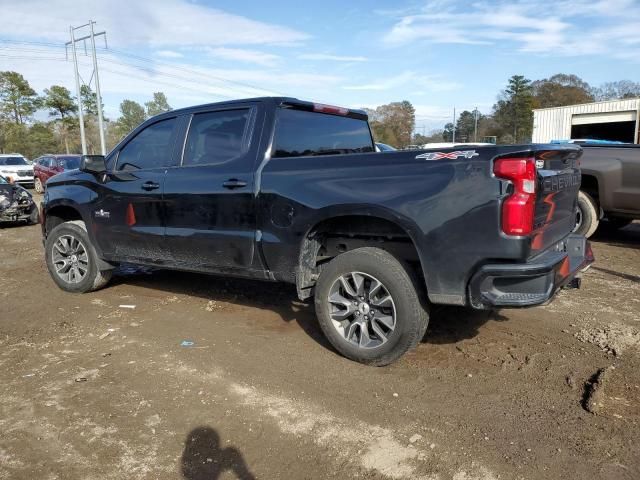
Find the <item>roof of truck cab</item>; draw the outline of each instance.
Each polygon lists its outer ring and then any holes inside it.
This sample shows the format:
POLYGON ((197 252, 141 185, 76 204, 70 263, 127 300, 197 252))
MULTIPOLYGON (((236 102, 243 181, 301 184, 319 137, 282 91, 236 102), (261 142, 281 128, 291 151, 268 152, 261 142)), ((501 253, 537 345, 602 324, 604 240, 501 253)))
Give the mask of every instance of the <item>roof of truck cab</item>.
MULTIPOLYGON (((189 111, 211 107, 227 106, 231 106, 239 104, 254 103, 260 102, 271 103, 278 105, 283 103, 300 104, 318 104, 321 102, 315 102, 299 99, 294 97, 278 96, 266 96, 262 97, 256 97, 215 102, 190 106, 172 110, 157 115, 157 117, 163 116, 168 114, 183 113, 188 113, 189 111)), ((366 114, 365 110, 349 108, 347 109, 351 112, 367 115, 366 114)), ((339 107, 343 109, 348 107, 339 107)))

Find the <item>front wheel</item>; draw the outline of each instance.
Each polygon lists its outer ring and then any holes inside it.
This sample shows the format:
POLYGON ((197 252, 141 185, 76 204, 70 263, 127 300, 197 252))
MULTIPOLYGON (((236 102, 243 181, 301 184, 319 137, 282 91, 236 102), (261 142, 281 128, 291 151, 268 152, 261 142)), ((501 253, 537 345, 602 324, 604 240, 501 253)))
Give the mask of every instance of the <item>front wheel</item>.
POLYGON ((390 364, 419 343, 426 331, 429 317, 426 302, 421 293, 421 288, 408 267, 389 253, 379 248, 365 247, 347 252, 337 256, 323 268, 315 288, 315 306, 319 323, 326 337, 335 348, 346 357, 362 363, 379 366, 390 364))
POLYGON ((50 274, 55 283, 63 290, 76 293, 83 293, 96 290, 106 285, 112 276, 112 270, 99 270, 97 255, 89 239, 84 221, 68 221, 57 226, 48 234, 45 244, 45 251, 46 263, 50 274))
POLYGON ((40 194, 44 193, 44 186, 40 178, 38 177, 36 177, 34 183, 34 187, 36 192, 40 194))
POLYGON ((40 220, 39 210, 37 206, 33 206, 30 214, 28 220, 28 224, 31 225, 39 224, 40 220))

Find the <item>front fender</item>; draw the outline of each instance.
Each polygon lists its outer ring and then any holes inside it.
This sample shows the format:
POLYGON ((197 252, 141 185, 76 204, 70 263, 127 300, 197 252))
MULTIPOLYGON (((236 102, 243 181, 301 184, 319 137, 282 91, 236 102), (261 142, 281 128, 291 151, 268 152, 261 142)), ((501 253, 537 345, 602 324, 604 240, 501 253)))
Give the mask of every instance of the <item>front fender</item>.
POLYGON ((48 187, 45 192, 44 200, 42 206, 43 222, 42 220, 43 236, 45 240, 48 233, 46 230, 46 220, 49 215, 56 215, 56 211, 64 218, 73 218, 71 214, 70 210, 74 211, 86 225, 89 238, 99 256, 103 256, 96 241, 92 218, 92 213, 89 205, 92 197, 95 195, 94 191, 86 185, 81 183, 64 183, 57 183, 48 187))

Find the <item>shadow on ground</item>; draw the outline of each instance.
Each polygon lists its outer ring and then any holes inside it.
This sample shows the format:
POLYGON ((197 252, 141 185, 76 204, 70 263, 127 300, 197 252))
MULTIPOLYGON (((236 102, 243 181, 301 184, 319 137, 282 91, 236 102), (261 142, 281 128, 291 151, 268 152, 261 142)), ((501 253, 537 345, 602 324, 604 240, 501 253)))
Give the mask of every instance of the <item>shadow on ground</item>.
MULTIPOLYGON (((136 285, 147 288, 158 289, 172 293, 196 296, 206 300, 229 303, 262 309, 268 309, 278 314, 285 323, 296 322, 305 333, 324 348, 334 350, 321 331, 316 318, 312 301, 302 302, 297 298, 295 289, 292 285, 237 278, 221 277, 203 274, 150 269, 124 265, 117 273, 112 282, 116 284, 136 285)), ((481 311, 458 307, 432 306, 429 327, 423 341, 424 343, 441 344, 452 344, 477 336, 482 326, 489 321, 504 321, 508 319, 497 311, 481 311)))
POLYGON ((428 329, 422 341, 423 343, 438 344, 453 344, 473 338, 480 334, 481 327, 489 321, 506 321, 509 319, 501 314, 499 310, 486 311, 460 307, 436 306, 432 310, 428 329))
POLYGON ((621 229, 606 228, 606 224, 603 224, 590 239, 592 242, 599 243, 604 243, 611 246, 625 247, 637 249, 640 249, 640 223, 635 222, 630 225, 621 229))
POLYGON ((239 450, 232 446, 221 447, 220 434, 214 429, 207 426, 194 428, 187 436, 181 460, 181 472, 186 480, 218 480, 225 472, 232 472, 239 480, 255 480, 239 450))
POLYGON ((169 293, 190 295, 217 302, 221 302, 274 311, 285 323, 296 322, 303 331, 324 348, 334 350, 322 333, 316 319, 312 301, 302 302, 297 298, 295 287, 289 284, 194 273, 152 269, 144 267, 126 265, 119 268, 111 283, 114 284, 134 285, 147 288, 163 290, 169 293))

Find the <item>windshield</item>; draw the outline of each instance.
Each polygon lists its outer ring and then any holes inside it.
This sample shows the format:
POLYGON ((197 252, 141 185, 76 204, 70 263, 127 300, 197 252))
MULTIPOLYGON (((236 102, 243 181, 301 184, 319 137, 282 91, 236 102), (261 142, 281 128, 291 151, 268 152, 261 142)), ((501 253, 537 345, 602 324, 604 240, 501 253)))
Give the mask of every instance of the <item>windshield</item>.
POLYGON ((4 177, 0 176, 0 184, 7 184, 9 183, 4 177))
POLYGON ((29 164, 24 157, 15 156, 13 157, 0 157, 0 165, 8 166, 21 165, 29 165, 29 164))
POLYGON ((74 156, 67 157, 58 157, 58 163, 64 170, 68 170, 77 169, 80 167, 80 157, 74 156))

